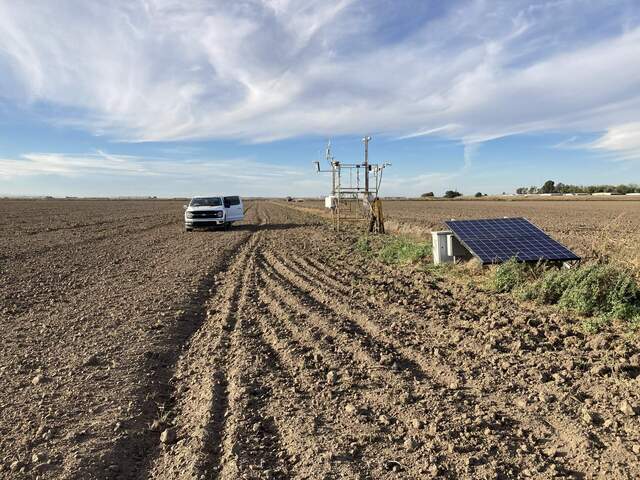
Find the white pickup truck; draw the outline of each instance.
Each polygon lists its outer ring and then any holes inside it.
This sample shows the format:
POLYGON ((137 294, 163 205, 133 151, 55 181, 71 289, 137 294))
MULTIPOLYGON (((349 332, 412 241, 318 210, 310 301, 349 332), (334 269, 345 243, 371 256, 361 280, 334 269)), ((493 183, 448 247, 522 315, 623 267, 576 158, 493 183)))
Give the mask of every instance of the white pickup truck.
POLYGON ((189 204, 184 206, 185 210, 184 218, 186 231, 190 231, 195 228, 201 227, 222 226, 226 229, 230 228, 233 222, 240 221, 244 219, 244 212, 242 199, 238 196, 213 196, 209 197, 195 197, 190 200, 189 204))

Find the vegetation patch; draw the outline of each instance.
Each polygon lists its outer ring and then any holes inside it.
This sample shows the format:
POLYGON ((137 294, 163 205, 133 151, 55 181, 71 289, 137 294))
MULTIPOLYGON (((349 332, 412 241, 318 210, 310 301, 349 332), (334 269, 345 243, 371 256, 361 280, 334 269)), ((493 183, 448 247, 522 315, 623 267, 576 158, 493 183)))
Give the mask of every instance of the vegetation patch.
POLYGON ((388 236, 374 236, 362 235, 355 241, 355 250, 364 255, 372 256, 387 264, 415 264, 431 257, 432 249, 430 242, 421 242, 404 237, 388 236))
POLYGON ((360 252, 360 253, 367 254, 371 253, 372 249, 371 243, 370 239, 368 235, 361 235, 357 240, 355 244, 355 246, 356 250, 360 252))
POLYGON ((609 264, 597 264, 585 265, 572 269, 558 269, 542 265, 531 266, 512 260, 502 264, 495 269, 491 278, 491 287, 498 292, 511 292, 521 299, 535 301, 542 304, 555 304, 560 307, 592 318, 585 320, 584 327, 589 332, 597 331, 615 319, 626 320, 631 327, 640 323, 640 288, 636 280, 628 270, 609 264))
POLYGON ((495 269, 493 276, 491 279, 491 285, 496 292, 503 293, 514 291, 524 284, 531 275, 532 274, 531 269, 527 264, 519 262, 514 259, 513 259, 501 264, 495 269))
POLYGON ((383 262, 389 264, 404 264, 417 263, 426 258, 431 256, 432 250, 431 244, 427 242, 418 242, 401 236, 396 238, 389 238, 377 253, 378 258, 383 262))

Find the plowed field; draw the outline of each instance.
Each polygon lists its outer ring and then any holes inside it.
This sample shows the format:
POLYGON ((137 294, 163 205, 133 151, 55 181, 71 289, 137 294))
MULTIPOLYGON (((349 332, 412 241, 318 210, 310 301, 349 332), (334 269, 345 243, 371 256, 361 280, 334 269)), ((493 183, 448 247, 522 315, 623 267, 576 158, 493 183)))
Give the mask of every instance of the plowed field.
POLYGON ((584 335, 577 319, 552 309, 515 304, 512 299, 433 277, 427 272, 363 261, 353 246, 354 234, 335 235, 318 217, 274 202, 251 202, 246 221, 229 231, 181 232, 182 202, 146 201, 2 201, 0 312, 2 316, 0 368, 0 475, 4 478, 242 479, 557 478, 640 478, 640 423, 635 408, 640 406, 640 355, 635 338, 610 334, 584 335))

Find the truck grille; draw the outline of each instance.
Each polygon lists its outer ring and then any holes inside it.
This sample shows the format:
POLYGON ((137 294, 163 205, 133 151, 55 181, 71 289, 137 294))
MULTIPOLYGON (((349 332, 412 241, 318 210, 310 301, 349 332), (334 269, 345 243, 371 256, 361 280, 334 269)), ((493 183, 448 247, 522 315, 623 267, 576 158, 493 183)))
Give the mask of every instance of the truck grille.
POLYGON ((203 212, 192 212, 192 218, 196 219, 197 218, 222 218, 223 212, 221 211, 207 211, 203 212))

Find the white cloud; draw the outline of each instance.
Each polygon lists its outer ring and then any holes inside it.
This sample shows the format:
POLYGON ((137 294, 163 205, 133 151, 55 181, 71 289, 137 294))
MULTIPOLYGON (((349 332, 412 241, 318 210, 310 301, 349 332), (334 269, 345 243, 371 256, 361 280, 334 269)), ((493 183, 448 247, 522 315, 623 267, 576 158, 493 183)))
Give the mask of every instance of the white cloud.
POLYGON ((472 165, 473 159, 478 150, 480 146, 480 143, 464 143, 464 165, 463 170, 466 171, 470 169, 472 165))
POLYGON ((607 132, 594 142, 589 145, 591 149, 608 153, 622 159, 640 159, 640 122, 635 122, 609 128, 607 132))
POLYGON ((425 136, 453 132, 461 127, 452 123, 448 125, 444 125, 442 126, 414 132, 398 137, 399 140, 407 139, 425 136))
POLYGON ((304 193, 306 187, 314 187, 319 192, 326 183, 326 179, 310 178, 311 164, 305 169, 257 161, 247 158, 212 159, 202 158, 192 158, 177 162, 173 158, 124 155, 115 155, 101 151, 93 153, 79 154, 57 153, 28 153, 16 158, 0 158, 0 184, 24 177, 50 176, 65 177, 72 180, 95 179, 107 179, 112 182, 114 177, 125 179, 144 179, 139 186, 140 190, 132 189, 127 194, 136 195, 140 191, 145 189, 144 183, 150 182, 163 192, 171 191, 175 192, 180 191, 191 192, 199 190, 204 194, 213 192, 237 191, 247 195, 257 192, 282 196, 286 194, 282 188, 289 189, 297 195, 304 193))
POLYGON ((53 153, 27 153, 16 159, 0 159, 0 179, 7 179, 29 175, 46 175, 77 176, 88 174, 135 175, 148 173, 137 157, 127 156, 115 156, 99 152, 95 154, 76 155, 53 153))
MULTIPOLYGON (((28 104, 53 122, 75 126, 128 141, 223 138, 263 141, 308 134, 329 135, 381 132, 396 136, 439 135, 460 140, 466 145, 514 134, 547 131, 607 132, 599 148, 628 152, 610 147, 621 126, 640 122, 640 61, 640 33, 637 1, 586 2, 577 0, 538 2, 519 0, 486 2, 480 0, 402 3, 405 8, 367 0, 335 1, 258 0, 220 1, 155 0, 95 2, 34 0, 29 2, 0 1, 0 96, 11 102, 28 104)), ((61 168, 50 160, 46 168, 61 168)))

